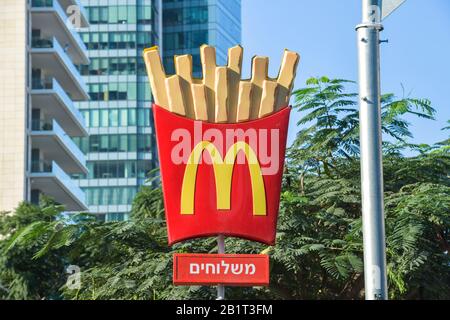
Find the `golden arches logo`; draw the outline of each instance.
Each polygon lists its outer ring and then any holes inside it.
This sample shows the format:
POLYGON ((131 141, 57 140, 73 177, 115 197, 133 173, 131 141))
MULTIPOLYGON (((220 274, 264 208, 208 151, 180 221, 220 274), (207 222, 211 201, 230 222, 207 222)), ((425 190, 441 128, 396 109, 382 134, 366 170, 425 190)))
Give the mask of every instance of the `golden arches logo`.
POLYGON ((252 148, 246 143, 242 141, 234 143, 227 152, 224 160, 215 146, 210 141, 201 141, 195 147, 189 156, 185 171, 182 185, 181 200, 181 208, 180 213, 184 215, 190 215, 194 214, 194 197, 196 185, 196 179, 198 167, 203 151, 207 151, 211 157, 215 178, 217 206, 217 210, 229 210, 231 205, 231 189, 233 168, 239 151, 243 151, 246 157, 250 174, 252 190, 253 208, 253 215, 260 216, 266 215, 266 200, 264 183, 260 166, 256 155, 252 148))

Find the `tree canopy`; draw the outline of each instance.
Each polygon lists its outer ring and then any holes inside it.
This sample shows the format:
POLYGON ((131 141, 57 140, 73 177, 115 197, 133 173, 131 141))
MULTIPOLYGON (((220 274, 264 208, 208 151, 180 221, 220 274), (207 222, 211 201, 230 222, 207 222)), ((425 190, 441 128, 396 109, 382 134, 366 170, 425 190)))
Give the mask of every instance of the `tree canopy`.
MULTIPOLYGON (((295 108, 301 115, 295 140, 287 152, 276 240, 276 245, 269 247, 253 242, 232 238, 226 238, 227 253, 268 253, 271 260, 270 286, 266 288, 227 288, 227 298, 284 299, 360 299, 364 296, 360 191, 359 138, 357 94, 350 90, 353 85, 352 81, 322 77, 309 79, 305 87, 294 91, 295 108)), ((144 186, 135 198, 130 220, 121 222, 100 222, 87 213, 71 216, 61 215, 63 208, 46 199, 39 207, 21 203, 13 215, 0 215, 0 234, 4 237, 0 242, 0 298, 55 299, 214 299, 216 288, 199 286, 173 287, 171 276, 172 256, 174 252, 212 253, 217 251, 216 238, 191 240, 168 247, 161 189, 157 186, 144 186), (81 287, 73 290, 64 284, 67 278, 65 270, 71 264, 81 268, 81 287)), ((382 98, 382 116, 384 165, 386 236, 389 297, 396 299, 450 299, 450 271, 449 242, 450 220, 450 145, 448 139, 432 145, 414 144, 408 142, 412 136, 404 116, 408 114, 433 120, 435 112, 428 100, 384 94, 382 98)))

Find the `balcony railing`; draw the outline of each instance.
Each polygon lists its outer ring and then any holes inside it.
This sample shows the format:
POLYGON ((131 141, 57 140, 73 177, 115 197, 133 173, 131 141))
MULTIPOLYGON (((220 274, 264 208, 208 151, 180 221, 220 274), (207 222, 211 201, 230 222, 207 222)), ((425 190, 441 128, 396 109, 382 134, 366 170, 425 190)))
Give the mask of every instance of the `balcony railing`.
POLYGON ((32 122, 32 131, 52 131, 53 129, 53 122, 37 119, 33 119, 32 122))
POLYGON ((65 191, 72 194, 72 197, 75 197, 79 203, 82 203, 85 207, 85 194, 64 171, 59 166, 55 161, 39 160, 37 161, 32 161, 31 166, 31 175, 33 178, 37 178, 41 177, 45 178, 49 177, 53 177, 59 181, 65 187, 65 191))
MULTIPOLYGON (((78 124, 87 135, 84 118, 78 108, 76 108, 70 96, 70 94, 65 91, 61 86, 55 78, 50 79, 34 78, 32 80, 32 90, 51 90, 51 94, 56 94, 64 105, 66 109, 78 123, 78 124)), ((42 93, 37 92, 37 94, 41 94, 42 93)))
POLYGON ((86 161, 85 156, 79 148, 61 127, 55 120, 50 121, 46 120, 36 119, 32 119, 32 131, 39 132, 48 132, 57 136, 64 144, 70 151, 75 158, 85 167, 86 161))
POLYGON ((88 90, 87 86, 79 71, 70 58, 67 54, 65 49, 59 43, 56 38, 45 38, 37 37, 32 39, 32 49, 44 50, 47 49, 54 49, 60 56, 63 62, 66 66, 69 71, 75 78, 78 83, 83 89, 86 93, 88 90))
MULTIPOLYGON (((68 32, 74 41, 81 51, 85 53, 84 59, 86 59, 85 63, 89 63, 89 59, 87 56, 87 48, 80 36, 78 32, 70 21, 69 17, 58 1, 50 0, 32 0, 31 4, 32 8, 36 8, 38 10, 46 10, 51 9, 55 11, 59 17, 60 23, 62 23, 67 32, 68 32)), ((81 4, 77 4, 81 8, 80 13, 86 16, 86 12, 84 8, 81 4)))
POLYGON ((31 172, 34 173, 51 173, 52 171, 52 161, 40 160, 36 160, 31 162, 31 172))
POLYGON ((53 89, 53 81, 48 79, 34 78, 32 80, 32 89, 35 90, 49 90, 53 89))
POLYGON ((32 38, 32 48, 52 48, 53 46, 52 40, 50 39, 36 38, 32 38))

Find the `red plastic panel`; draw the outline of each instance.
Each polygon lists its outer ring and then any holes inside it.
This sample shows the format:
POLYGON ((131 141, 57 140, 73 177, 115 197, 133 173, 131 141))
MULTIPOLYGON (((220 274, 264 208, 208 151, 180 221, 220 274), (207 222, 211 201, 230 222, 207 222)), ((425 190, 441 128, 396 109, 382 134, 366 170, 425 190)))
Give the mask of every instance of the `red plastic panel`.
POLYGON ((174 254, 173 267, 173 283, 176 285, 208 285, 225 284, 231 286, 265 286, 269 285, 269 255, 245 254, 174 254))
MULTIPOLYGON (((273 245, 275 240, 276 225, 278 212, 290 109, 286 107, 264 118, 241 123, 211 123, 192 120, 172 113, 154 104, 153 110, 156 132, 168 231, 169 244, 196 237, 213 236, 218 234, 240 237, 273 245), (249 159, 242 150, 238 152, 237 161, 233 164, 230 189, 226 187, 228 180, 214 170, 213 158, 221 162, 227 154, 240 141, 247 144, 257 157, 262 177, 258 183, 258 169, 250 170, 249 159), (198 145, 205 142, 218 151, 219 155, 212 157, 210 152, 206 149, 201 153, 202 161, 197 165, 196 175, 185 181, 185 174, 190 153, 198 145), (193 191, 192 202, 184 201, 193 204, 191 210, 182 207, 182 194, 184 189, 193 191), (216 198, 226 198, 225 190, 229 190, 229 208, 224 200, 216 198), (217 188, 216 183, 221 184, 217 188), (265 193, 261 196, 261 190, 265 193)), ((188 192, 184 192, 183 200, 187 198, 188 192)))

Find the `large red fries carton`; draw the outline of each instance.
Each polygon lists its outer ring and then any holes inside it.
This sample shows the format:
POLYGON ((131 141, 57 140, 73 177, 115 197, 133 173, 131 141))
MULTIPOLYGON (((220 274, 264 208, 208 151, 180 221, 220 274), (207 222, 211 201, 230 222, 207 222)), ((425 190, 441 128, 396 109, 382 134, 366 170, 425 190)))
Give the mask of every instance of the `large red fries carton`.
POLYGON ((239 123, 212 123, 193 120, 170 112, 154 104, 153 110, 156 132, 168 231, 169 244, 184 240, 198 237, 213 236, 220 234, 244 238, 269 244, 274 244, 287 136, 290 108, 286 107, 263 118, 239 123))

